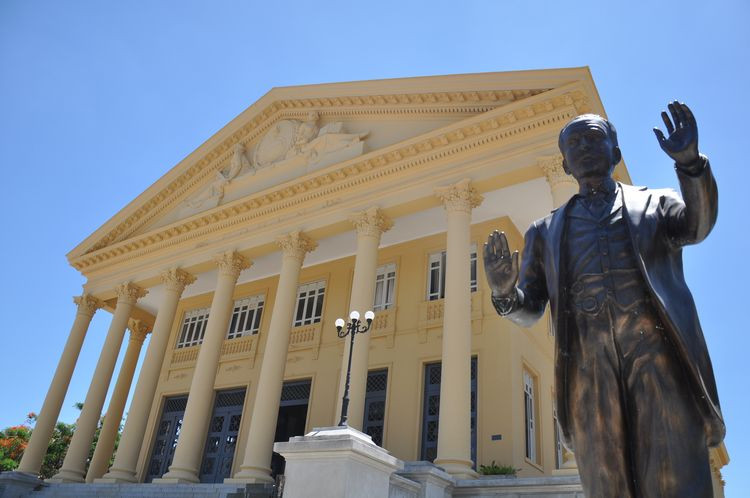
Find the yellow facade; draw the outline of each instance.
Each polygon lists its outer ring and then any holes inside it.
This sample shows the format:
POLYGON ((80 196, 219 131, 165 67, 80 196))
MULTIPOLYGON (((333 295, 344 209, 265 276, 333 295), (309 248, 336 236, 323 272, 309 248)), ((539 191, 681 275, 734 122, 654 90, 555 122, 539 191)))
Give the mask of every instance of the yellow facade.
MULTIPOLYGON (((355 427, 362 424, 364 371, 388 369, 382 446, 404 461, 423 458, 425 365, 446 360, 467 380, 470 357, 477 357, 476 465, 513 465, 522 477, 561 473, 553 413, 554 340, 547 317, 530 329, 521 329, 494 313, 482 268, 482 244, 490 230, 504 230, 514 248, 521 249, 527 225, 564 201, 577 189, 573 181, 563 174, 556 136, 566 120, 585 112, 605 113, 587 68, 434 77, 275 88, 222 129, 68 254, 69 262, 88 278, 71 338, 39 421, 57 418, 59 389, 67 389, 66 370, 73 367, 90 315, 99 307, 114 312, 111 347, 116 351, 124 333, 123 319, 134 319, 153 332, 143 369, 134 384, 139 401, 132 404, 115 464, 101 482, 143 481, 148 473, 165 399, 191 393, 173 467, 161 482, 189 482, 197 478, 216 390, 247 388, 230 476, 240 481, 263 482, 271 448, 247 437, 252 432, 265 436, 274 426, 279 396, 258 397, 261 373, 274 384, 262 391, 279 393, 281 380, 311 379, 304 431, 337 424, 348 339, 337 337, 334 321, 349 314, 352 301, 371 301, 375 279, 371 265, 395 264, 395 298, 390 309, 378 311, 368 338, 357 336, 352 399, 355 427), (262 319, 257 333, 227 340, 224 335, 233 310, 230 301, 263 295, 262 319), (298 285, 326 281, 320 321, 296 327, 286 318, 290 302, 296 307, 298 285), (178 348, 186 312, 211 307, 204 343, 178 348), (448 248, 444 270, 450 287, 445 298, 428 300, 431 256, 448 248), (464 269, 470 266, 466 244, 477 249, 477 290, 471 293, 464 269), (529 436, 529 397, 533 406, 533 436, 529 436), (358 257, 362 270, 354 277, 358 257)), ((471 475, 466 440, 469 407, 456 406, 441 406, 441 442, 436 455, 455 476, 471 475), (445 420, 462 421, 452 427, 445 420)), ((468 401, 470 385, 442 378, 443 396, 468 401)), ((63 465, 59 481, 81 481, 84 463, 70 460, 63 465)), ((33 441, 20 469, 34 473, 42 442, 33 441)), ((100 384, 108 385, 114 366, 101 359, 100 384)), ((618 180, 630 182, 624 163, 614 173, 618 180)), ((713 461, 716 472, 725 462, 717 453, 713 461)))

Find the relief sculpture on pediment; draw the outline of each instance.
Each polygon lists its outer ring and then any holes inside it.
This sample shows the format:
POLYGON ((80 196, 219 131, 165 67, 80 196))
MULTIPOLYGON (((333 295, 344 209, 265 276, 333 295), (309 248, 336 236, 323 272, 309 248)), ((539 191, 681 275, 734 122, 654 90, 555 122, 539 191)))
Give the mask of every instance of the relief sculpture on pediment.
POLYGON ((245 147, 240 143, 236 143, 233 150, 233 155, 229 165, 225 168, 216 172, 214 181, 203 191, 185 201, 185 206, 198 211, 218 206, 223 198, 226 186, 235 178, 242 173, 255 173, 255 169, 247 158, 245 152, 245 147))
POLYGON ((370 132, 348 133, 343 122, 331 122, 321 126, 319 113, 311 110, 303 120, 291 119, 283 119, 274 124, 261 139, 251 155, 240 142, 235 145, 232 158, 228 166, 216 172, 214 180, 205 188, 182 203, 181 216, 193 214, 221 205, 228 188, 254 191, 262 188, 266 182, 257 182, 256 189, 246 184, 245 178, 254 175, 259 171, 272 167, 276 170, 294 170, 296 176, 361 155, 364 151, 364 139, 370 132), (239 178, 242 186, 236 185, 239 178))

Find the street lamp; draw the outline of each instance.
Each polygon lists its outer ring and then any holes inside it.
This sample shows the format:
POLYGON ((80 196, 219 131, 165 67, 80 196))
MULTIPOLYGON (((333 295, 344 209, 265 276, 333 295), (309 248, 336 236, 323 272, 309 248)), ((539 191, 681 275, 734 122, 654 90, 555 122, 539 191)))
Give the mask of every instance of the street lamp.
POLYGON ((369 310, 365 313, 366 326, 361 324, 359 311, 352 311, 349 316, 350 320, 347 324, 344 319, 339 318, 335 321, 338 337, 343 338, 350 334, 350 346, 345 387, 342 400, 341 417, 338 426, 347 426, 349 398, 349 389, 352 358, 355 335, 359 333, 366 333, 370 328, 375 315, 373 311, 369 310))

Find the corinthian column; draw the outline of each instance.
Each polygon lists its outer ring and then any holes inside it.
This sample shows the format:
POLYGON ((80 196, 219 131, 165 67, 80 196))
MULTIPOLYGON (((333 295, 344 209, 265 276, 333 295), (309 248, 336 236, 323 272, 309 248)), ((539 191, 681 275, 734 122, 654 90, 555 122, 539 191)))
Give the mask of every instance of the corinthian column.
POLYGON ((251 262, 236 252, 228 251, 215 257, 219 272, 205 333, 200 349, 193 375, 182 426, 172 464, 166 474, 155 482, 166 483, 199 482, 198 472, 201 461, 201 453, 205 440, 209 421, 213 408, 212 402, 214 391, 214 385, 221 352, 221 347, 226 335, 230 317, 232 312, 234 287, 241 271, 251 266, 251 262))
MULTIPOLYGON (((358 310, 363 317, 366 310, 372 310, 377 266, 377 256, 381 235, 392 227, 393 223, 378 208, 374 207, 365 211, 353 214, 350 219, 357 231, 357 249, 350 305, 350 310, 358 310)), ((370 334, 362 334, 357 337, 353 352, 349 395, 350 403, 348 409, 348 425, 358 430, 362 430, 367 377, 370 334)), ((350 345, 350 341, 346 339, 340 377, 337 413, 333 425, 337 424, 341 414, 341 400, 345 386, 350 345)))
POLYGON ((31 474, 38 475, 44 457, 47 450, 50 438, 58 417, 88 328, 95 311, 102 306, 102 302, 88 293, 74 298, 77 308, 76 316, 59 362, 35 425, 29 444, 25 450, 17 471, 31 474))
POLYGON ((284 373, 292 323, 300 270, 306 254, 317 247, 317 243, 301 232, 297 231, 276 240, 283 251, 282 265, 258 382, 257 389, 243 461, 239 471, 230 479, 224 479, 228 483, 274 482, 270 474, 270 466, 284 373))
POLYGON ((436 195, 442 200, 447 213, 446 282, 442 346, 442 366, 437 457, 434 462, 458 478, 471 478, 476 476, 471 458, 471 420, 470 391, 471 357, 471 302, 470 279, 470 226, 472 209, 480 205, 483 198, 471 185, 469 179, 465 179, 454 185, 436 189, 436 195))
POLYGON ((109 472, 96 482, 137 482, 136 473, 137 461, 145 433, 149 412, 156 390, 159 375, 166 351, 171 328, 174 321, 178 303, 185 287, 197 280, 194 276, 182 269, 171 269, 162 273, 163 295, 157 314, 152 334, 135 390, 114 462, 109 472))
POLYGON ((84 402, 83 408, 78 420, 76 429, 65 457, 62 468, 56 475, 49 479, 52 482, 84 482, 86 462, 112 376, 127 324, 136 301, 148 292, 132 283, 124 283, 116 288, 117 302, 111 323, 84 402))
POLYGON ((130 332, 130 338, 112 396, 96 446, 86 477, 86 482, 92 482, 103 475, 107 470, 114 448, 115 440, 120 424, 143 342, 149 330, 147 326, 139 320, 130 318, 128 325, 130 332))
POLYGON ((574 194, 578 193, 578 187, 577 183, 573 177, 565 172, 562 165, 564 159, 560 153, 555 155, 539 157, 537 162, 540 168, 544 173, 549 184, 553 200, 553 206, 555 209, 570 199, 574 194))

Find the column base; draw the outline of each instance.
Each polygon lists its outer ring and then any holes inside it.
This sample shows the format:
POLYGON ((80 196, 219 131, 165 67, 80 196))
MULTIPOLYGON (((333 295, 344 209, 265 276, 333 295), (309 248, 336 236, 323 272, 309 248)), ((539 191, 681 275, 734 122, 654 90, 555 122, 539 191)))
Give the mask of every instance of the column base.
POLYGON ((472 460, 443 458, 444 459, 435 459, 434 464, 440 467, 456 479, 475 479, 480 475, 472 468, 473 464, 472 460))
POLYGON ((168 472, 161 477, 162 478, 153 479, 151 483, 160 484, 195 484, 200 483, 200 481, 195 470, 186 468, 179 468, 171 466, 168 472))
POLYGON ((271 484, 276 481, 271 476, 271 468, 247 467, 241 467, 239 472, 236 473, 233 477, 224 479, 223 484, 271 484))
POLYGON ((110 471, 101 477, 94 480, 94 483, 107 483, 111 484, 124 483, 139 483, 135 475, 135 472, 126 470, 112 468, 110 471))
POLYGON ((61 469, 58 473, 50 478, 46 479, 45 482, 54 483, 85 483, 85 474, 82 472, 71 470, 61 469))

